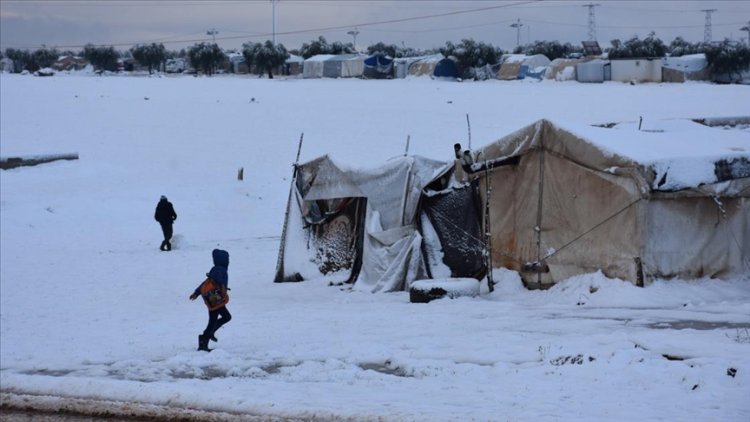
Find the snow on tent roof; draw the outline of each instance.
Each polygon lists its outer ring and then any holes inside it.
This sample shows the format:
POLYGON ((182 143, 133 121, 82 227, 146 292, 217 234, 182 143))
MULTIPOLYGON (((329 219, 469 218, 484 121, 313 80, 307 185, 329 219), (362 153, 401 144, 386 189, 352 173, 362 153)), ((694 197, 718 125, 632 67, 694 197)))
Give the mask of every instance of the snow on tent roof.
POLYGON ((320 62, 325 61, 334 57, 336 57, 336 55, 328 54, 318 54, 320 55, 316 55, 304 60, 306 62, 320 62))
POLYGON ((677 57, 666 57, 662 59, 663 67, 688 72, 697 72, 707 68, 707 61, 704 54, 692 54, 694 55, 689 55, 677 57))
MULTIPOLYGON (((750 164, 750 134, 745 130, 727 130, 709 127, 687 120, 666 120, 644 123, 639 131, 639 122, 626 122, 618 124, 611 128, 569 124, 561 125, 543 120, 534 124, 539 126, 546 122, 549 130, 560 132, 560 136, 553 137, 553 143, 545 141, 545 147, 588 167, 603 171, 612 171, 624 167, 638 167, 645 173, 653 172, 649 181, 653 190, 672 191, 696 187, 721 181, 717 174, 720 163, 736 163, 739 169, 733 173, 736 177, 750 177, 744 169, 750 164)), ((503 138, 487 148, 494 150, 489 156, 495 157, 520 155, 538 144, 542 128, 538 128, 532 139, 523 134, 529 131, 529 126, 503 138)))

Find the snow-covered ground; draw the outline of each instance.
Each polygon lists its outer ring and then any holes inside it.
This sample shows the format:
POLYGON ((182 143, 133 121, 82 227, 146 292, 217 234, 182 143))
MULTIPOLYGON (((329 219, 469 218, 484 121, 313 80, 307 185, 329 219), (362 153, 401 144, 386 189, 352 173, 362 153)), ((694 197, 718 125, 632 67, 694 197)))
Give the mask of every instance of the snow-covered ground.
POLYGON ((750 116, 750 86, 705 84, 581 84, 574 82, 503 82, 459 83, 421 78, 389 81, 270 79, 247 77, 106 77, 63 75, 45 78, 4 74, 0 78, 0 150, 2 157, 78 153, 81 159, 0 171, 0 390, 4 404, 21 398, 55 409, 72 402, 87 409, 124 407, 131 413, 203 411, 320 420, 457 421, 750 420, 750 279, 747 274, 730 280, 658 281, 644 289, 597 273, 571 278, 546 291, 526 291, 513 271, 496 270, 497 291, 476 297, 411 304, 407 293, 371 294, 327 286, 323 280, 291 284, 272 284, 293 159, 303 131, 302 161, 327 153, 344 162, 371 167, 403 153, 410 135, 410 153, 451 160, 455 141, 467 145, 466 114, 470 115, 472 147, 480 146, 543 117, 563 123, 587 124, 643 120, 644 128, 663 118, 750 116), (213 353, 196 352, 197 337, 206 323, 205 307, 187 298, 211 266, 211 250, 217 246, 230 251, 231 322, 218 332, 213 353), (161 231, 152 214, 161 194, 168 196, 176 207, 175 251, 160 252, 161 231), (244 167, 245 181, 237 181, 238 168, 244 167))

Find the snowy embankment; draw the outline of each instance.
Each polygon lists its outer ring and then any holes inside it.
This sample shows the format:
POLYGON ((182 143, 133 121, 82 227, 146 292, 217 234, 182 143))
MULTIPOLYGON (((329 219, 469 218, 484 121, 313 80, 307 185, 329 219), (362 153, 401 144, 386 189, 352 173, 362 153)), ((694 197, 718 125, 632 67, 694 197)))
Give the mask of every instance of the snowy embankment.
POLYGON ((634 414, 641 419, 746 421, 750 414, 750 279, 740 276, 731 280, 659 281, 643 289, 596 273, 572 278, 547 291, 526 291, 515 272, 496 270, 496 292, 422 304, 409 304, 408 293, 368 294, 326 285, 323 280, 289 284, 272 284, 292 164, 300 133, 304 132, 303 161, 327 153, 344 162, 372 166, 403 153, 407 135, 411 135, 410 153, 450 160, 455 142, 467 143, 466 114, 471 116, 472 146, 483 145, 540 118, 583 124, 644 120, 750 115, 750 87, 701 84, 646 85, 511 82, 453 83, 423 79, 385 81, 333 80, 271 80, 240 77, 192 78, 50 77, 2 75, 0 79, 0 137, 3 157, 78 152, 81 159, 0 171, 0 389, 3 405, 26 399, 44 409, 75 408, 83 412, 109 411, 146 416, 208 412, 212 414, 328 420, 632 420, 634 414), (194 351, 206 318, 204 306, 187 299, 211 265, 210 252, 216 246, 230 251, 231 322, 218 333, 212 354, 194 351), (178 215, 173 252, 159 252, 160 229, 153 219, 154 206, 163 193, 174 203, 178 215), (245 168, 245 181, 235 180, 238 168, 245 168))

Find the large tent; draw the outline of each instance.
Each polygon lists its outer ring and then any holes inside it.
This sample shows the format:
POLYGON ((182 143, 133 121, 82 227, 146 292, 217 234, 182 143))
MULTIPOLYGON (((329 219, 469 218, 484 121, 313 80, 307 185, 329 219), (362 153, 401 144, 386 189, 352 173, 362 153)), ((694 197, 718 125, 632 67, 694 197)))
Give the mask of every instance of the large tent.
POLYGON ((415 76, 428 76, 435 77, 454 78, 458 77, 458 69, 455 60, 450 57, 446 58, 441 54, 436 54, 434 55, 422 57, 410 64, 408 68, 408 74, 415 76))
POLYGON ((579 59, 574 59, 558 58, 551 61, 544 75, 545 79, 560 81, 576 80, 576 74, 575 72, 577 64, 583 60, 579 59))
POLYGON ((394 60, 385 54, 380 53, 376 53, 364 60, 364 68, 363 77, 369 79, 389 79, 393 77, 394 69, 394 60))
POLYGON ((485 161, 472 165, 479 170, 488 165, 492 170, 475 172, 483 187, 489 180, 491 192, 489 228, 491 232, 493 267, 506 267, 519 272, 528 287, 543 287, 577 274, 600 270, 610 277, 617 277, 641 285, 655 278, 721 276, 739 272, 750 273, 750 139, 744 131, 710 128, 685 119, 652 123, 648 129, 640 129, 641 122, 616 125, 610 128, 581 126, 572 131, 542 119, 475 152, 485 161), (499 166, 510 158, 516 158, 515 164, 499 166))
POLYGON ((710 80, 710 74, 704 53, 674 57, 666 57, 662 59, 662 81, 667 82, 684 82, 690 80, 710 80))
POLYGON ((334 55, 323 62, 323 77, 328 78, 341 78, 362 77, 364 70, 364 60, 365 56, 357 54, 342 54, 340 55, 334 55))
POLYGON ((522 54, 511 54, 502 56, 502 64, 497 75, 497 79, 504 80, 512 80, 523 79, 527 76, 532 76, 540 79, 543 75, 546 68, 550 64, 550 60, 546 56, 539 54, 527 56, 522 54))
POLYGON ((435 276, 476 277, 483 275, 482 243, 478 242, 480 223, 473 200, 477 197, 472 190, 472 185, 450 186, 452 164, 416 156, 395 158, 375 169, 352 169, 338 165, 326 155, 298 166, 287 215, 275 281, 299 281, 327 276, 334 283, 355 283, 355 289, 376 292, 384 292, 408 289, 414 281, 435 276), (440 250, 440 240, 451 245, 440 250))
POLYGON ((323 54, 319 54, 321 55, 316 55, 304 60, 303 65, 303 78, 320 78, 324 77, 324 63, 329 59, 336 56, 335 55, 323 54))

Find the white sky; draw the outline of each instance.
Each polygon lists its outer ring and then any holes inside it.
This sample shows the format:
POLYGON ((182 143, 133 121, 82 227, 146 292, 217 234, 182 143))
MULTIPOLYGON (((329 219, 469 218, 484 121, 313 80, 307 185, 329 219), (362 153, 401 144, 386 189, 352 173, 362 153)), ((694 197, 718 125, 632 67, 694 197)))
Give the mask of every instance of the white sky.
MULTIPOLYGON (((443 46, 446 41, 458 42, 465 37, 490 43, 508 50, 516 46, 517 36, 522 44, 536 40, 553 40, 575 43, 588 39, 588 1, 520 1, 336 0, 278 0, 275 4, 276 40, 291 50, 322 35, 329 41, 353 42, 353 36, 347 32, 358 29, 357 46, 361 49, 379 41, 423 49, 443 46), (523 23, 519 31, 509 26, 518 19, 523 23)), ((257 42, 272 39, 274 8, 271 0, 218 0, 208 1, 186 0, 157 1, 39 0, 1 0, 0 5, 0 48, 38 48, 43 44, 64 49, 79 49, 87 43, 113 45, 119 49, 127 49, 136 43, 161 42, 169 49, 179 49, 201 41, 211 41, 208 29, 217 29, 216 41, 224 48, 236 48, 248 41, 257 42)), ((748 40, 748 33, 741 30, 750 20, 750 1, 600 1, 595 2, 596 38, 604 46, 615 37, 624 40, 636 35, 643 39, 652 30, 667 44, 678 35, 692 42, 704 40, 705 9, 717 9, 711 16, 713 41, 728 38, 748 40)))

